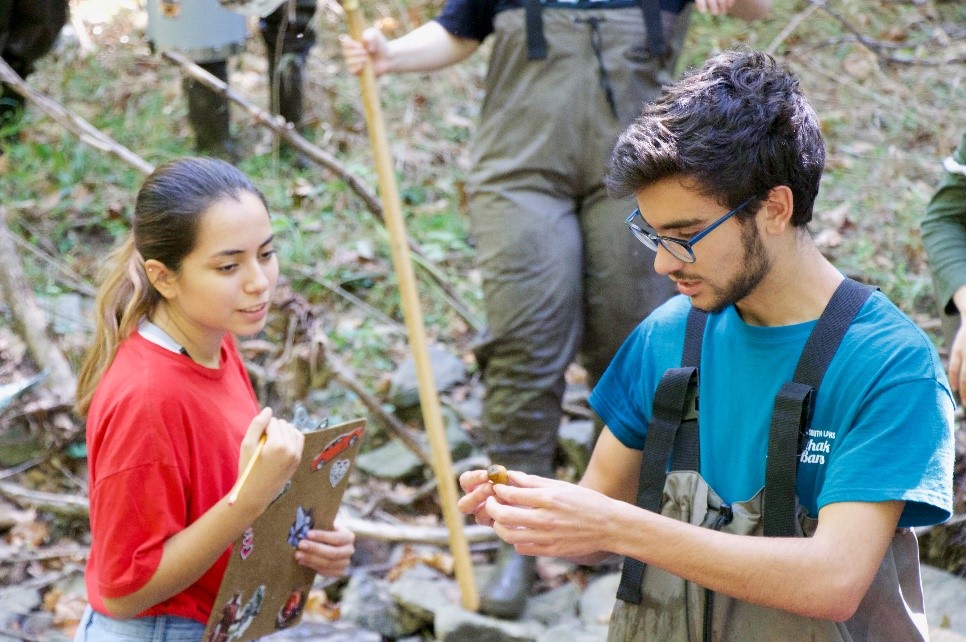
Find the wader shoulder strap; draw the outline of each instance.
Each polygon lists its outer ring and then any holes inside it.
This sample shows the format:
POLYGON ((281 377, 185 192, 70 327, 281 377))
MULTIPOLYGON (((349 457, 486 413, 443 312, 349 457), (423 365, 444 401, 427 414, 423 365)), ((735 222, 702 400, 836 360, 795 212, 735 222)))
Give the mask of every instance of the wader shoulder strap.
POLYGON ((812 417, 816 393, 827 368, 835 354, 841 341, 857 313, 875 289, 846 278, 836 290, 812 331, 804 347, 791 382, 784 384, 775 399, 768 444, 763 511, 763 530, 765 536, 788 537, 795 535, 796 480, 798 463, 812 417))
POLYGON ((527 43, 528 59, 533 60, 540 60, 547 58, 547 45, 543 27, 542 8, 540 0, 524 0, 525 19, 527 43))
MULTIPOLYGON (((700 470, 700 459, 698 441, 697 408, 698 364, 699 366, 703 333, 707 316, 693 307, 688 318, 682 362, 684 367, 668 369, 659 381, 652 404, 652 414, 642 454, 638 492, 636 505, 659 514, 670 460, 670 470, 700 470)), ((641 603, 640 587, 645 565, 638 560, 626 556, 617 597, 626 602, 641 603)))
POLYGON ((647 49, 649 53, 658 58, 663 58, 667 51, 664 37, 664 33, 659 0, 640 0, 643 17, 647 35, 647 49))

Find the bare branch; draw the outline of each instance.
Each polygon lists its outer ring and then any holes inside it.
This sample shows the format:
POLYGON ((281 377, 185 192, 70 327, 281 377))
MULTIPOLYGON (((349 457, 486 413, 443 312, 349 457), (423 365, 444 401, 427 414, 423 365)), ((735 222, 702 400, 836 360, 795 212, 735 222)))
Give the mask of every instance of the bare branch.
POLYGON ((854 26, 840 13, 830 8, 825 0, 810 0, 812 5, 822 10, 834 19, 861 44, 882 60, 896 64, 930 66, 941 66, 966 62, 966 55, 954 55, 944 59, 934 58, 925 58, 913 55, 890 54, 888 50, 897 48, 918 49, 924 46, 929 41, 902 44, 883 42, 865 35, 854 26))
POLYGON ((72 495, 53 493, 31 490, 9 482, 0 482, 0 493, 9 499, 22 506, 27 506, 66 517, 83 518, 89 516, 89 501, 85 498, 72 495))
MULTIPOLYGON (((360 537, 366 537, 382 541, 420 543, 441 546, 449 546, 449 534, 447 528, 443 527, 391 524, 380 522, 376 522, 352 516, 343 510, 338 515, 336 522, 347 528, 360 537)), ((466 538, 469 543, 474 543, 494 541, 498 538, 492 528, 479 525, 469 525, 464 528, 466 538)))
POLYGON ((47 323, 44 313, 37 304, 22 267, 20 256, 13 241, 13 235, 6 223, 6 208, 0 205, 0 256, 4 257, 3 265, 0 269, 0 292, 3 296, 14 317, 15 323, 26 342, 32 357, 41 369, 48 371, 47 386, 60 403, 71 404, 76 390, 76 380, 69 362, 57 346, 46 333, 47 323))
POLYGON ((69 111, 52 99, 31 87, 4 61, 0 58, 0 80, 8 85, 17 93, 29 100, 48 116, 76 135, 85 143, 101 151, 114 155, 146 174, 151 173, 155 167, 136 154, 97 129, 87 121, 69 111))

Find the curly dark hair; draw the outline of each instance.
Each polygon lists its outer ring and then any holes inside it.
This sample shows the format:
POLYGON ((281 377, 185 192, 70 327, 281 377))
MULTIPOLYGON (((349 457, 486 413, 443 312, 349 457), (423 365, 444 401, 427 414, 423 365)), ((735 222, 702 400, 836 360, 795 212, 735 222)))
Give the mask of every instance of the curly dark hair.
POLYGON ((632 194, 650 184, 669 177, 680 177, 696 185, 702 194, 732 208, 754 195, 743 215, 752 216, 771 188, 781 185, 789 187, 794 197, 793 226, 802 226, 810 222, 825 159, 825 148, 816 114, 802 92, 797 79, 771 56, 761 52, 745 50, 722 53, 709 59, 702 67, 689 72, 665 90, 618 139, 606 180, 609 191, 617 197, 632 194))

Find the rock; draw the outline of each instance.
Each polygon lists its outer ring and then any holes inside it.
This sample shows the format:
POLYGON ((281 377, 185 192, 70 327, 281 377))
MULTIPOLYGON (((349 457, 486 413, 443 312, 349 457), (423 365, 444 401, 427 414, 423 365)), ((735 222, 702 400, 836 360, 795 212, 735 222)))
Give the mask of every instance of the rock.
POLYGON ((453 461, 457 461, 471 456, 475 453, 480 453, 478 446, 469 433, 462 428, 460 419, 452 409, 443 407, 441 412, 446 431, 446 436, 447 442, 453 461))
POLYGON ((482 393, 476 394, 475 388, 473 393, 465 399, 454 404, 463 415, 471 420, 480 421, 482 417, 483 409, 483 400, 482 393))
POLYGON ((437 613, 448 608, 458 608, 460 603, 459 587, 456 582, 424 564, 418 564, 404 573, 391 585, 390 592, 399 606, 428 625, 433 622, 437 613))
MULTIPOLYGON (((445 347, 439 344, 433 344, 427 350, 431 369, 437 391, 445 391, 466 378, 466 367, 462 360, 457 356, 447 351, 445 347)), ((410 355, 399 367, 393 375, 389 395, 389 401, 398 409, 412 408, 419 406, 418 382, 414 360, 410 355)))
POLYGON ((264 642, 288 642, 304 640, 308 641, 324 639, 328 642, 382 642, 383 638, 380 634, 360 628, 352 623, 344 620, 333 622, 310 622, 304 621, 292 628, 261 638, 264 642))
POLYGON ((22 422, 12 422, 10 426, 0 429, 0 467, 7 468, 14 467, 32 459, 42 456, 46 452, 38 437, 32 434, 22 422))
POLYGON ((363 572, 357 572, 352 575, 344 591, 341 606, 341 615, 342 619, 390 638, 398 638, 417 632, 424 624, 423 620, 398 606, 390 593, 389 583, 385 580, 375 578, 363 572))
POLYGON ((548 630, 538 638, 537 642, 560 642, 564 640, 568 642, 607 642, 608 627, 604 625, 595 625, 583 623, 579 620, 574 620, 561 623, 548 630))
POLYGON ((461 608, 442 609, 434 619, 436 639, 441 642, 535 642, 544 632, 544 627, 534 621, 518 622, 503 620, 466 611, 461 608))
POLYGON ((580 599, 580 618, 586 625, 602 625, 606 626, 609 622, 620 580, 621 573, 612 573, 603 576, 589 583, 580 599))
POLYGON ((580 589, 576 584, 569 582, 552 590, 539 594, 528 599, 526 606, 522 615, 522 619, 536 621, 548 626, 556 625, 563 619, 570 619, 580 624, 577 615, 578 605, 580 598, 580 589))
POLYGON ((357 468, 374 477, 396 481, 405 480, 415 475, 423 469, 423 461, 399 441, 392 440, 381 446, 358 455, 356 461, 357 468))
MULTIPOLYGON (((361 454, 356 458, 356 467, 374 477, 396 481, 400 481, 410 478, 423 470, 424 465, 421 459, 399 441, 392 440, 383 445, 361 454)), ((445 425, 446 437, 453 462, 473 455, 476 445, 468 434, 459 427, 459 420, 452 411, 444 408, 441 412, 445 425)), ((418 437, 425 449, 429 451, 428 441, 422 433, 418 437)))
POLYGON ((571 420, 561 424, 558 435, 558 444, 569 463, 573 465, 578 475, 582 475, 588 465, 594 444, 594 423, 589 420, 571 420))
POLYGON ((38 591, 33 589, 26 589, 16 586, 9 586, 11 587, 0 588, 0 612, 26 614, 41 606, 41 597, 38 591))
POLYGON ((931 630, 946 629, 966 637, 966 613, 963 608, 966 603, 966 580, 931 566, 923 565, 921 569, 921 574, 927 619, 931 630))
POLYGON ((93 301, 89 298, 73 293, 69 293, 48 297, 38 297, 37 301, 39 305, 46 313, 47 318, 50 319, 53 332, 59 335, 80 334, 90 334, 93 330, 93 326, 90 320, 93 310, 93 301))

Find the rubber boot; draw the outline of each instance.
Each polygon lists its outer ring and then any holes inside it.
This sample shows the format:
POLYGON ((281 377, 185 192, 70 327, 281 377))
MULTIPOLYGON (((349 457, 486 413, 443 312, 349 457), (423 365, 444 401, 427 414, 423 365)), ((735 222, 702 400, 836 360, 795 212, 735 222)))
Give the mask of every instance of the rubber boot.
POLYGON ((536 557, 519 555, 510 544, 501 544, 495 573, 490 581, 480 594, 480 611, 486 614, 505 619, 518 619, 524 610, 527 596, 536 578, 536 557))
POLYGON ((22 116, 26 100, 5 85, 0 84, 0 154, 1 156, 5 145, 15 141, 19 136, 19 122, 22 116))
MULTIPOLYGON (((265 44, 268 63, 268 82, 271 111, 294 125, 297 131, 302 131, 304 117, 303 94, 303 72, 309 52, 316 42, 316 33, 312 23, 317 7, 316 0, 290 0, 260 21, 259 26, 265 44)), ((292 149, 283 144, 280 151, 285 162, 292 162, 300 169, 307 169, 312 164, 301 154, 294 154, 292 149)))
MULTIPOLYGON (((272 112, 280 115, 288 122, 293 124, 297 131, 301 130, 304 115, 303 94, 303 71, 306 59, 305 55, 298 53, 283 53, 279 60, 276 68, 274 55, 269 58, 269 79, 270 103, 272 107, 272 112)), ((284 158, 294 162, 299 169, 307 169, 311 164, 301 153, 293 155, 291 148, 284 146, 282 150, 284 158)))
MULTIPOLYGON (((228 101, 226 97, 187 77, 182 83, 187 100, 189 121, 195 134, 195 148, 199 153, 218 157, 234 163, 239 159, 235 145, 230 136, 230 113, 228 101)), ((224 82, 227 82, 227 61, 223 60, 198 65, 224 82)))
POLYGON ((302 124, 304 114, 303 99, 303 71, 305 64, 305 57, 297 53, 284 53, 278 61, 277 68, 273 56, 269 61, 269 84, 271 95, 272 112, 280 114, 286 121, 293 123, 298 129, 302 124))

